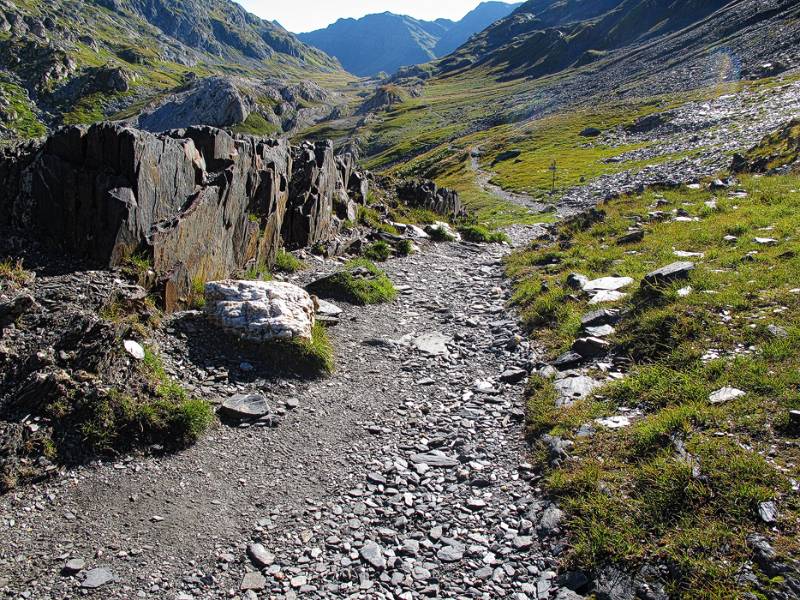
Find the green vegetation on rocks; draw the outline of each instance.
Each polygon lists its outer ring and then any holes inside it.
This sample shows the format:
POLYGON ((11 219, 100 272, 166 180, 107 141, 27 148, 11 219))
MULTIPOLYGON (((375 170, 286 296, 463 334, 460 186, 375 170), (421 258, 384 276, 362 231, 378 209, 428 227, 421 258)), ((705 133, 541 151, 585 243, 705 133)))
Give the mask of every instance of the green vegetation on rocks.
POLYGON ((46 135, 46 129, 36 115, 31 102, 25 89, 13 83, 0 79, 0 107, 8 120, 4 125, 20 138, 36 138, 46 135))
POLYGON ((334 358, 334 349, 324 326, 320 323, 315 323, 312 329, 312 340, 297 339, 287 340, 275 340, 252 347, 253 351, 267 364, 278 366, 279 370, 287 375, 307 377, 323 377, 332 373, 335 367, 334 358))
POLYGON ((390 245, 386 241, 379 240, 367 246, 362 253, 364 258, 375 261, 384 262, 391 256, 392 250, 390 245))
POLYGON ((308 266, 304 262, 285 250, 286 249, 281 249, 278 253, 275 259, 274 268, 275 270, 287 273, 294 273, 304 269, 308 266))
POLYGON ((590 278, 627 275, 635 281, 616 304, 622 315, 608 339, 613 353, 629 358, 631 368, 624 379, 607 383, 589 396, 561 408, 553 380, 535 375, 528 385, 528 430, 547 472, 546 487, 566 511, 569 547, 564 566, 596 573, 608 564, 633 572, 646 562, 666 565, 667 593, 676 598, 731 598, 741 567, 753 556, 746 540, 749 534, 764 534, 783 560, 798 559, 800 507, 791 486, 800 476, 800 454, 796 447, 800 399, 800 296, 797 289, 800 178, 793 176, 744 178, 738 188, 716 190, 683 188, 620 198, 601 205, 597 218, 566 222, 559 227, 557 242, 538 242, 508 259, 507 269, 515 282, 515 298, 534 338, 554 357, 569 349, 581 329, 581 316, 599 307, 587 305, 587 298, 566 284, 569 273, 581 273, 590 278), (687 279, 657 286, 636 286, 647 273, 679 260, 692 260, 696 266, 687 279), (547 463, 541 434, 557 435, 572 442, 569 461, 547 463), (610 430, 594 420, 627 414, 631 425, 610 430), (770 501, 777 507, 777 521, 765 523, 759 512, 770 501), (712 402, 713 394, 726 387, 741 391, 723 402, 712 402), (645 232, 641 240, 618 244, 634 227, 645 232), (595 433, 578 435, 589 424, 595 433))
POLYGON ((22 286, 32 281, 33 275, 24 269, 23 262, 17 259, 6 259, 0 262, 0 279, 2 279, 10 282, 17 286, 22 286))
POLYGON ((500 243, 509 242, 509 238, 505 233, 497 231, 492 231, 485 227, 480 225, 466 225, 458 228, 459 232, 466 241, 482 243, 500 243))
POLYGON ((323 298, 337 299, 359 305, 373 304, 391 301, 395 299, 397 292, 387 274, 377 267, 370 261, 366 259, 354 259, 345 264, 341 271, 318 280, 307 286, 309 292, 323 298))

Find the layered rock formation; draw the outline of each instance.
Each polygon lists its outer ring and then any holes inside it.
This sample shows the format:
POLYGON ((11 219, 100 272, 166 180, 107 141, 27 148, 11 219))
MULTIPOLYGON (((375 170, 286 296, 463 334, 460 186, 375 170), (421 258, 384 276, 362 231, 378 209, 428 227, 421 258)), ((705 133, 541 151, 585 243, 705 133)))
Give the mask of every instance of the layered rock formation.
POLYGON ((397 185, 396 189, 399 199, 413 207, 424 208, 455 219, 466 216, 466 210, 462 205, 457 192, 447 188, 439 188, 435 182, 428 180, 406 180, 397 185))
POLYGON ((0 191, 0 225, 33 233, 43 242, 105 267, 119 266, 134 254, 149 259, 156 274, 168 311, 188 304, 190 291, 206 280, 223 279, 255 260, 270 265, 282 244, 299 247, 327 241, 336 235, 341 221, 335 215, 335 203, 363 201, 365 177, 356 174, 351 157, 335 157, 330 143, 305 144, 293 149, 287 142, 247 136, 233 137, 221 130, 206 127, 177 130, 158 135, 109 123, 83 128, 72 127, 60 130, 43 143, 16 147, 0 154, 0 176, 6 184, 0 191), (357 188, 352 200, 346 195, 352 180, 357 188))

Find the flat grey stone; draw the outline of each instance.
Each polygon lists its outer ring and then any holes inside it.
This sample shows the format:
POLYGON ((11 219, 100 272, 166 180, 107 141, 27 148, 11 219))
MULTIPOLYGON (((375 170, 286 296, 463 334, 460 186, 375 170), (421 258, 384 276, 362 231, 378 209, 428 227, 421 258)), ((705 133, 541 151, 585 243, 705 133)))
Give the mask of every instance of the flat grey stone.
POLYGON ((600 309, 586 314, 581 319, 581 325, 585 328, 597 326, 611 325, 617 322, 620 317, 619 311, 614 309, 600 309))
POLYGON ((593 306, 599 304, 619 301, 627 297, 627 294, 621 292, 610 290, 600 290, 589 300, 588 304, 593 306))
POLYGON ((84 569, 86 565, 86 561, 81 558, 75 558, 77 559, 72 559, 66 562, 63 569, 64 574, 74 574, 78 573, 84 569))
POLYGON ((229 398, 222 403, 221 409, 226 415, 238 418, 250 419, 263 417, 271 412, 266 399, 262 394, 256 393, 251 394, 238 394, 229 398))
POLYGON ((448 545, 443 547, 437 552, 437 556, 442 562, 449 563, 457 562, 462 560, 464 553, 463 549, 453 546, 448 545))
POLYGON ((240 590, 244 591, 249 590, 258 591, 263 590, 266 586, 266 579, 260 572, 253 571, 245 574, 240 585, 240 590))
POLYGON ((441 333, 435 332, 424 334, 414 339, 412 345, 423 354, 430 356, 449 356, 450 353, 446 345, 451 342, 452 338, 441 333))
POLYGON ((343 313, 343 309, 332 303, 323 299, 317 298, 316 302, 317 306, 316 314, 328 317, 338 317, 343 313))
POLYGON ((588 292, 603 291, 617 291, 630 285, 635 281, 629 277, 603 277, 601 278, 589 281, 583 286, 583 290, 588 292))
POLYGON ((778 512, 777 508, 774 502, 770 501, 760 503, 758 509, 760 519, 765 523, 770 524, 777 522, 778 512))
POLYGON ((557 380, 553 383, 559 394, 559 406, 569 405, 576 400, 584 398, 589 395, 597 388, 602 385, 602 383, 587 376, 576 376, 557 380))
POLYGON ((586 327, 584 330, 589 336, 597 338, 601 338, 610 336, 615 333, 615 328, 610 325, 599 325, 601 326, 586 327))
POLYGON ((600 418, 596 419, 595 422, 600 425, 609 429, 619 429, 624 428, 630 426, 631 422, 629 417, 622 415, 615 416, 600 418))
POLYGON ((541 535, 545 536, 550 534, 556 530, 559 527, 565 516, 562 510, 551 503, 545 510, 539 520, 539 523, 537 527, 537 532, 541 535))
POLYGON ((383 555, 383 552, 380 546, 374 542, 367 542, 360 550, 359 554, 364 561, 368 563, 377 570, 383 570, 386 566, 386 560, 383 555))
POLYGON ((248 544, 247 550, 247 554, 255 566, 261 568, 267 567, 273 564, 275 560, 275 556, 268 551, 266 549, 262 544, 258 543, 248 544))
POLYGON ((90 589, 96 589, 115 581, 117 579, 110 570, 101 567, 90 570, 86 573, 85 577, 80 586, 81 588, 90 589))
POLYGON ((430 452, 414 454, 411 458, 411 461, 416 464, 425 464, 432 467, 448 468, 457 466, 460 464, 458 460, 443 453, 443 452, 434 450, 430 452))
POLYGON ((720 404, 742 397, 747 393, 734 387, 724 387, 710 394, 709 401, 712 404, 720 404))
POLYGON ((651 285, 663 285, 680 280, 687 279, 692 270, 696 267, 693 262, 685 261, 678 261, 670 264, 647 274, 644 278, 644 283, 651 285))
POLYGON ((584 358, 588 359, 600 357, 608 353, 610 346, 609 342, 600 338, 594 337, 586 337, 575 340, 572 346, 572 350, 584 358))

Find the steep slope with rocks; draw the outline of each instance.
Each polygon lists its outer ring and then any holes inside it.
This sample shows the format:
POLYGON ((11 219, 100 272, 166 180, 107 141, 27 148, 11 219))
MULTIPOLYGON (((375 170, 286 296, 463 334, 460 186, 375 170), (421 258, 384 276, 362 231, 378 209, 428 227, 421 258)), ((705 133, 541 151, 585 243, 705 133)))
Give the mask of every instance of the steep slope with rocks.
POLYGON ((171 119, 170 126, 210 125, 227 126, 246 124, 260 133, 289 130, 306 122, 301 118, 291 121, 302 109, 318 106, 326 109, 305 113, 313 122, 348 104, 340 96, 314 90, 314 96, 295 101, 288 90, 294 85, 313 87, 318 79, 332 88, 342 88, 353 78, 344 72, 336 60, 308 46, 277 25, 247 13, 240 5, 228 0, 68 0, 17 3, 5 1, 0 4, 0 83, 3 139, 41 136, 45 127, 130 118, 164 104, 175 105, 175 97, 201 93, 218 97, 222 105, 216 115, 196 99, 183 101, 183 120, 171 119))

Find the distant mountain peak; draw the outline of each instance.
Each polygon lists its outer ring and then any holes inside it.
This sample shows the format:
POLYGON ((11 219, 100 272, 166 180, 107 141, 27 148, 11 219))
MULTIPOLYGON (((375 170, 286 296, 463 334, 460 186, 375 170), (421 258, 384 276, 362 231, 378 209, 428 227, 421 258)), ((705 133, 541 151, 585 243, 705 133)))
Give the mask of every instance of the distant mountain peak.
POLYGON ((356 75, 369 76, 384 72, 393 73, 401 67, 423 63, 448 54, 493 22, 506 16, 521 5, 494 1, 482 3, 457 22, 442 18, 431 21, 426 21, 388 11, 366 15, 360 18, 342 18, 325 28, 297 35, 300 40, 339 59, 345 69, 356 75))

